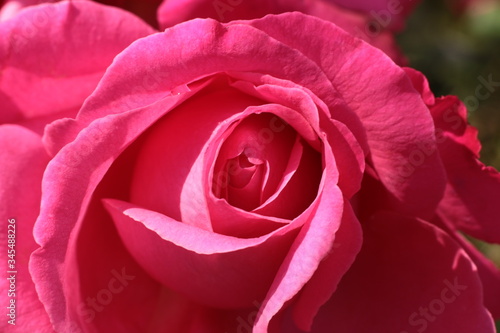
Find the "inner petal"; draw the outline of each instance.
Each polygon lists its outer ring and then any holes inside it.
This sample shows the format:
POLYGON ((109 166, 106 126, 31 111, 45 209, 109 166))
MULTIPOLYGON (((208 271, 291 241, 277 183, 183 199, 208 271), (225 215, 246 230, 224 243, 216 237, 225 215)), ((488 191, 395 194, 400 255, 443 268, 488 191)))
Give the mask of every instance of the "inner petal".
POLYGON ((296 131, 279 117, 270 113, 262 113, 260 114, 253 114, 242 120, 233 130, 222 145, 215 163, 212 185, 213 192, 216 197, 225 199, 233 206, 246 210, 251 210, 259 206, 276 191, 285 171, 290 154, 297 136, 296 131))

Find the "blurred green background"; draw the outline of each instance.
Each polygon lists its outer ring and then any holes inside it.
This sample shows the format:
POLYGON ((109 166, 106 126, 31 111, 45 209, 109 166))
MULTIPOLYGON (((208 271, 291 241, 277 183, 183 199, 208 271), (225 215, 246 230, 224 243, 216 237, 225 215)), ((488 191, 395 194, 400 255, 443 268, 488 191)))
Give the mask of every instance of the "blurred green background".
MULTIPOLYGON (((459 0, 424 0, 407 22, 407 27, 398 37, 398 42, 409 61, 410 66, 419 70, 426 75, 436 96, 449 95, 457 95, 468 106, 469 122, 479 130, 479 138, 483 146, 480 158, 482 162, 500 170, 500 1, 470 0, 470 6, 460 10, 455 7, 459 0), (491 80, 498 83, 489 96, 481 100, 475 96, 477 86, 481 84, 480 76, 487 81, 491 75, 491 80)), ((500 268, 500 244, 488 244, 471 238, 474 244, 500 268)), ((497 323, 497 329, 500 333, 500 319, 497 323)), ((484 87, 479 93, 485 93, 484 87)), ((500 216, 498 220, 500 228, 500 216)))
MULTIPOLYGON (((453 10, 449 5, 453 0, 445 1, 428 0, 423 2, 409 19, 406 30, 398 36, 398 41, 407 56, 411 66, 423 72, 429 80, 433 92, 438 96, 451 94, 459 96, 468 106, 470 122, 479 129, 479 137, 483 145, 481 159, 485 164, 494 166, 500 171, 500 1, 474 1, 475 5, 460 14, 453 10), (475 98, 476 87, 481 84, 478 77, 488 80, 490 74, 493 81, 499 83, 489 98, 482 100, 475 98), (480 102, 475 105, 474 100, 480 102)), ((486 92, 482 88, 481 93, 486 92)))

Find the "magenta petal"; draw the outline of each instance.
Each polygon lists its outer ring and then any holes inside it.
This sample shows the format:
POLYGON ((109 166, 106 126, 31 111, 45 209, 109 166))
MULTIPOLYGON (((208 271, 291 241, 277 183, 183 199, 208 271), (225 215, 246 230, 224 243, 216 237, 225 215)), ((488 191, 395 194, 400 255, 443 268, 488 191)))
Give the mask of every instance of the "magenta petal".
POLYGON ((500 213, 496 201, 500 194, 500 174, 494 168, 486 166, 479 161, 479 156, 481 145, 477 137, 477 130, 468 124, 466 107, 456 96, 449 96, 435 98, 430 90, 429 85, 423 74, 415 70, 407 68, 405 70, 411 79, 413 84, 429 107, 435 124, 436 139, 438 147, 448 178, 447 184, 443 199, 440 203, 438 210, 440 217, 446 220, 446 223, 475 237, 489 242, 500 243, 500 233, 498 228, 497 217, 500 213))
MULTIPOLYGON (((390 204, 393 209, 416 216, 431 217, 443 193, 446 179, 441 161, 436 147, 433 121, 428 109, 414 88, 409 78, 403 70, 377 49, 361 42, 329 22, 293 13, 276 16, 269 16, 249 23, 291 47, 297 49, 320 66, 332 83, 337 92, 357 115, 365 128, 373 165, 381 181, 392 196, 390 204), (328 43, 324 43, 323 35, 337 36, 328 43), (421 151, 422 146, 429 147, 428 155, 421 151), (378 65, 366 68, 366 62, 378 65), (405 113, 401 110, 412 110, 405 113), (296 29, 297 25, 304 28, 296 29), (318 35, 317 31, 325 32, 318 35)), ((358 125, 347 119, 341 119, 347 113, 331 108, 332 117, 344 123, 356 137, 361 142, 356 130, 358 125)), ((335 96, 324 98, 328 105, 335 96)))
POLYGON ((150 275, 170 288, 195 300, 199 303, 215 307, 229 308, 250 307, 253 301, 263 299, 296 233, 294 224, 260 238, 242 239, 221 235, 182 223, 166 216, 122 201, 107 199, 105 203, 128 250, 150 275))
MULTIPOLYGON (((365 139, 361 136, 357 137, 351 129, 360 130, 351 120, 348 126, 339 121, 330 119, 330 113, 327 106, 306 88, 295 85, 290 82, 269 77, 253 77, 247 74, 245 78, 251 82, 240 81, 234 82, 234 86, 258 97, 281 106, 270 110, 289 123, 310 145, 318 150, 322 149, 319 144, 320 133, 325 132, 330 143, 330 147, 334 152, 338 169, 340 174, 339 185, 346 196, 350 197, 359 190, 360 182, 365 165, 365 154, 367 150, 365 139)), ((350 111, 338 98, 332 107, 336 112, 345 114, 350 111)))
POLYGON ((436 104, 431 107, 431 111, 435 120, 439 144, 439 150, 448 175, 448 182, 444 197, 438 209, 441 217, 447 220, 457 228, 477 238, 493 243, 500 243, 500 231, 498 225, 498 216, 500 212, 500 207, 497 203, 500 196, 500 173, 492 167, 488 167, 479 161, 480 142, 477 138, 477 130, 467 123, 466 108, 456 97, 449 96, 444 98, 437 99, 436 104))
POLYGON ((361 248, 362 240, 362 232, 361 227, 349 203, 346 201, 340 227, 335 236, 334 243, 330 252, 323 260, 314 274, 299 294, 293 306, 294 321, 298 327, 305 331, 309 331, 314 323, 314 319, 320 309, 330 298, 336 289, 343 276, 351 266, 361 248))
POLYGON ((147 133, 146 138, 136 162, 131 191, 131 202, 148 209, 162 213, 174 219, 208 230, 212 228, 205 197, 205 190, 203 180, 208 169, 204 164, 205 146, 210 139, 214 128, 229 117, 235 114, 243 112, 248 105, 257 105, 261 102, 234 89, 215 85, 201 91, 183 104, 174 109, 162 119, 147 133))
POLYGON ((284 308, 286 303, 294 298, 312 277, 323 259, 325 258, 332 248, 336 234, 341 224, 344 202, 341 191, 336 185, 336 177, 331 172, 329 165, 335 161, 326 161, 326 168, 321 186, 321 193, 318 198, 312 215, 300 231, 281 266, 261 308, 254 325, 254 333, 264 333, 268 331, 271 320, 284 308))
POLYGON ((224 199, 217 198, 212 194, 208 194, 209 196, 207 204, 210 212, 210 215, 215 232, 226 235, 243 238, 254 238, 268 234, 290 223, 290 220, 273 216, 261 215, 257 213, 245 211, 243 209, 232 206, 224 199))
POLYGON ((462 246, 473 261, 476 266, 483 285, 484 295, 484 301, 485 305, 492 314, 494 318, 500 318, 500 269, 490 260, 467 240, 456 230, 454 225, 447 220, 438 220, 437 224, 447 231, 450 236, 462 246))
POLYGON ((149 127, 179 102, 182 96, 170 96, 149 107, 125 113, 110 115, 94 122, 83 130, 74 141, 63 147, 47 166, 42 183, 43 195, 40 213, 34 228, 35 241, 42 246, 34 252, 31 258, 30 267, 33 279, 39 288, 38 293, 47 310, 56 329, 62 331, 71 331, 72 312, 66 306, 66 293, 74 293, 74 286, 70 285, 66 275, 65 254, 76 243, 74 230, 80 230, 81 224, 94 192, 108 170, 117 157, 149 127))
POLYGON ((422 98, 426 105, 430 106, 435 104, 435 97, 433 93, 430 88, 429 84, 426 77, 420 72, 412 68, 407 67, 403 67, 403 69, 406 73, 412 82, 412 83, 416 90, 420 93, 422 98))
MULTIPOLYGON (((258 165, 256 171, 253 175, 248 184, 241 188, 229 186, 227 190, 227 201, 231 206, 240 208, 246 211, 249 211, 259 205, 261 201, 263 184, 265 183, 266 176, 269 172, 268 171, 270 168, 268 164, 264 163, 265 164, 258 165)), ((239 228, 243 229, 246 227, 242 224, 239 228)), ((237 220, 233 222, 238 223, 237 220)))
POLYGON ((14 125, 1 125, 0 130, 0 158, 2 169, 0 176, 0 240, 1 261, 0 298, 3 313, 0 323, 0 331, 7 333, 40 331, 47 332, 53 331, 49 318, 36 292, 28 267, 28 262, 31 254, 38 246, 34 240, 32 229, 39 211, 41 191, 41 181, 43 172, 49 159, 39 136, 24 128, 14 125), (10 309, 6 309, 10 304, 11 300, 15 300, 15 311, 14 318, 8 316, 10 309), (15 325, 7 323, 13 318, 15 325), (15 280, 8 280, 12 275, 15 280), (14 282, 13 289, 10 282, 14 282), (11 240, 16 240, 14 245, 11 240), (9 268, 9 264, 15 265, 9 268))
POLYGON ((338 333, 407 332, 419 331, 433 333, 450 332, 463 333, 478 332, 495 333, 494 324, 490 314, 483 305, 482 286, 475 266, 465 251, 444 232, 429 223, 395 214, 380 213, 363 225, 364 239, 362 249, 355 262, 343 279, 331 299, 322 309, 316 318, 312 332, 323 332, 334 326, 338 333))
POLYGON ((298 140, 292 151, 289 162, 277 191, 262 205, 252 211, 261 215, 278 217, 292 220, 303 212, 314 200, 317 196, 322 174, 322 170, 321 155, 302 140, 298 140))
POLYGON ((295 49, 289 47, 248 25, 224 25, 212 20, 193 20, 173 27, 162 33, 155 34, 136 41, 116 58, 103 77, 97 89, 86 101, 78 115, 78 121, 60 121, 47 130, 46 140, 51 143, 51 151, 57 151, 65 144, 74 140, 80 131, 93 120, 108 114, 115 114, 147 106, 169 95, 176 95, 188 90, 186 85, 216 73, 233 71, 246 72, 263 72, 272 76, 284 78, 306 87, 322 98, 333 95, 331 85, 316 64, 295 49), (240 36, 246 36, 243 44, 240 36))
MULTIPOLYGON (((245 188, 229 186, 227 199, 233 204, 234 199, 245 201, 246 197, 249 201, 244 204, 246 210, 251 210, 258 206, 275 192, 284 171, 297 134, 291 126, 287 126, 280 118, 269 112, 261 112, 260 108, 253 108, 257 112, 241 119, 222 144, 215 163, 214 178, 227 178, 230 183, 239 178, 240 169, 236 167, 227 168, 227 161, 232 157, 241 155, 248 159, 247 163, 259 165, 250 183, 245 188)), ((235 206, 242 208, 242 205, 235 204, 235 206)), ((273 109, 266 105, 265 109, 273 109)))
POLYGON ((12 122, 70 110, 75 114, 85 99, 95 88, 102 75, 115 56, 133 41, 155 31, 136 17, 119 9, 103 6, 91 1, 66 1, 55 4, 46 4, 30 7, 22 11, 12 19, 0 24, 0 63, 2 67, 2 74, 0 78, 0 102, 2 106, 0 122, 12 122))

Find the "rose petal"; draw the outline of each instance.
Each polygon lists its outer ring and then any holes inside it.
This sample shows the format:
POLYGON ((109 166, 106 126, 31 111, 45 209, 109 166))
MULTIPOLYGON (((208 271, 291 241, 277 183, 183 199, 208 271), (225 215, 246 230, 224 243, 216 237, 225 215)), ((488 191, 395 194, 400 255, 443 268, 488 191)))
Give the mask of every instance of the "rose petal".
POLYGON ((269 216, 274 216, 291 220, 300 215, 310 204, 317 196, 322 173, 322 168, 321 155, 302 140, 297 140, 290 158, 289 164, 283 173, 283 179, 277 191, 262 205, 253 210, 254 213, 269 216))
POLYGON ((226 27, 217 22, 200 20, 184 23, 160 34, 150 36, 136 42, 116 58, 95 92, 86 102, 75 121, 70 120, 57 122, 50 127, 46 134, 47 142, 51 142, 51 150, 55 151, 65 144, 72 141, 80 130, 97 118, 147 106, 169 95, 181 86, 220 71, 263 71, 272 75, 288 79, 307 87, 321 98, 334 95, 331 89, 331 83, 323 77, 316 65, 295 50, 289 48, 256 29, 242 25, 226 27), (243 47, 239 38, 242 34, 248 37, 243 47), (199 61, 199 59, 211 59, 211 61, 199 61), (281 59, 278 67, 275 59, 281 59), (283 61, 290 63, 284 67, 283 61), (152 52, 143 52, 147 48, 152 52))
POLYGON ((441 217, 446 219, 457 228, 477 238, 493 243, 500 243, 500 231, 498 227, 498 216, 500 207, 496 203, 500 197, 500 173, 491 167, 487 167, 479 161, 480 142, 477 138, 477 130, 467 123, 465 106, 455 97, 447 97, 436 100, 436 104, 430 108, 436 123, 436 128, 440 131, 439 142, 439 151, 442 157, 448 176, 448 182, 444 197, 438 209, 441 217))
POLYGON ((483 286, 484 293, 484 301, 485 305, 492 314, 494 318, 500 317, 500 269, 490 260, 485 257, 486 256, 476 248, 457 231, 454 225, 447 220, 436 219, 435 222, 438 226, 442 227, 454 240, 458 242, 471 258, 476 266, 483 286))
POLYGON ((170 288, 200 303, 214 307, 233 308, 251 306, 253 301, 263 298, 296 233, 296 223, 265 236, 253 239, 241 239, 218 234, 182 223, 162 214, 141 208, 135 205, 121 201, 106 199, 105 204, 115 223, 122 239, 130 252, 149 274, 170 288))
MULTIPOLYGON (((255 86, 249 82, 237 81, 232 85, 255 96, 290 108, 297 112, 292 112, 277 107, 273 112, 287 122, 313 147, 320 151, 321 147, 318 143, 318 133, 324 131, 328 133, 328 137, 335 155, 339 157, 336 164, 339 169, 339 185, 348 198, 359 190, 360 182, 365 164, 365 157, 364 150, 366 144, 364 138, 359 139, 341 122, 330 119, 327 106, 306 88, 297 86, 290 82, 267 77, 260 77, 261 83, 254 82, 255 86), (299 118, 298 114, 304 116, 299 118)), ((339 112, 343 111, 344 106, 337 102, 336 108, 339 112)), ((256 79, 246 75, 247 79, 256 79)))
POLYGON ((343 279, 331 299, 323 308, 317 316, 311 332, 322 332, 334 327, 338 333, 359 332, 380 332, 384 331, 405 332, 421 331, 432 332, 495 332, 494 324, 490 314, 483 305, 482 286, 475 267, 463 249, 458 246, 447 234, 429 223, 389 213, 380 213, 363 225, 364 239, 362 249, 355 262, 343 279))
POLYGON ((146 106, 172 94, 178 94, 187 89, 186 85, 219 72, 235 71, 250 72, 264 72, 270 75, 287 79, 308 88, 321 98, 334 95, 331 84, 316 65, 296 50, 284 45, 258 30, 247 25, 236 25, 227 27, 213 20, 194 20, 183 23, 164 32, 138 40, 119 55, 108 69, 96 91, 86 101, 80 112, 76 121, 68 120, 57 122, 48 129, 45 140, 51 143, 51 151, 57 151, 65 144, 74 140, 80 131, 92 121, 103 116, 127 111, 146 106), (242 35, 246 36, 245 41, 240 40, 242 35))
MULTIPOLYGON (((64 267, 61 271, 66 305, 68 316, 65 322, 69 332, 81 333, 86 332, 121 332, 146 330, 153 333, 164 332, 154 324, 162 320, 173 325, 178 319, 163 314, 165 299, 171 298, 171 292, 163 290, 162 286, 145 272, 130 255, 124 246, 109 215, 104 209, 100 198, 108 196, 127 199, 133 170, 129 167, 136 158, 141 142, 135 142, 115 160, 109 171, 99 184, 93 195, 86 213, 78 227, 78 237, 74 237, 67 246, 64 267)), ((53 284, 59 284, 57 280, 43 280, 43 284, 38 281, 44 294, 52 292, 53 284)), ((38 265, 32 265, 35 270, 44 269, 38 265)))
POLYGON ((214 127, 231 115, 242 112, 248 105, 259 105, 261 101, 245 95, 236 90, 219 85, 214 85, 178 107, 153 127, 149 133, 136 163, 134 177, 131 190, 131 201, 145 208, 162 213, 170 217, 202 228, 206 230, 212 230, 211 222, 201 187, 205 169, 201 167, 198 161, 204 157, 204 147, 211 135, 214 127))
MULTIPOLYGON (((268 332, 269 325, 272 319, 284 308, 286 303, 295 297, 311 278, 322 261, 331 249, 342 219, 344 202, 341 191, 336 185, 337 179, 334 169, 335 162, 331 153, 325 151, 325 169, 319 194, 314 208, 314 212, 301 229, 281 266, 265 299, 255 322, 253 332, 258 333, 268 332)), ((352 253, 353 258, 356 253, 352 253)))
POLYGON ((444 197, 438 208, 439 214, 449 224, 477 238, 496 243, 500 243, 500 236, 497 225, 498 205, 492 204, 492 200, 500 196, 500 175, 495 169, 486 166, 479 161, 479 153, 481 149, 481 145, 477 137, 477 130, 468 124, 467 117, 467 111, 464 104, 455 96, 447 96, 440 98, 435 98, 430 89, 426 78, 418 71, 406 68, 406 71, 430 108, 435 123, 438 146, 448 177, 448 182, 444 197))
POLYGON ((0 330, 6 333, 23 331, 30 332, 38 331, 53 332, 48 316, 42 304, 39 300, 28 269, 28 261, 32 251, 38 247, 33 238, 32 228, 39 211, 41 191, 40 187, 42 175, 49 158, 41 142, 41 137, 24 128, 14 125, 0 125, 0 157, 2 171, 0 175, 0 216, 1 220, 0 247, 2 258, 0 265, 2 272, 0 282, 1 293, 0 298, 4 314, 0 324, 0 330), (14 317, 9 317, 10 309, 6 308, 15 300, 14 317), (13 319, 15 325, 8 322, 13 319), (13 263, 13 268, 7 265, 13 263), (13 281, 14 288, 10 288, 13 281), (13 280, 7 279, 14 276, 13 280))
MULTIPOLYGON (((246 204, 251 210, 259 205, 276 191, 279 182, 285 170, 287 162, 297 134, 291 126, 286 126, 276 115, 267 112, 263 113, 259 113, 250 115, 244 118, 232 129, 231 133, 224 141, 218 154, 214 171, 216 175, 221 175, 221 165, 231 157, 241 154, 261 165, 261 167, 267 167, 264 180, 254 193, 249 192, 250 196, 256 197, 253 201, 253 205, 246 204), (279 132, 276 128, 280 128, 279 132)), ((230 179, 238 178, 238 176, 233 168, 224 174, 230 179)), ((238 197, 243 201, 245 196, 238 197)))
POLYGON ((2 66, 2 75, 0 79, 0 102, 3 106, 0 122, 12 122, 70 110, 75 114, 86 97, 93 91, 105 70, 111 63, 114 57, 134 40, 152 33, 154 30, 134 16, 121 10, 100 5, 90 1, 72 1, 28 7, 12 19, 0 24, 0 33, 3 37, 0 41, 0 62, 2 66), (62 88, 66 93, 61 93, 62 88))
POLYGON ((462 230, 481 239, 498 242, 498 227, 494 216, 496 205, 490 203, 498 197, 500 177, 496 171, 483 165, 478 159, 481 146, 477 136, 477 131, 472 126, 468 125, 466 108, 456 97, 450 96, 435 98, 424 75, 416 70, 405 68, 414 85, 430 107, 436 126, 436 136, 440 153, 443 157, 443 161, 449 177, 444 197, 438 208, 439 218, 436 223, 450 234, 467 252, 477 266, 484 288, 485 303, 495 318, 500 316, 500 270, 496 267, 466 240, 458 234, 457 229, 462 230))
MULTIPOLYGON (((366 131, 371 154, 371 160, 380 179, 393 197, 387 199, 392 209, 418 216, 431 217, 444 189, 446 179, 435 142, 434 125, 427 108, 415 90, 410 80, 404 71, 378 50, 353 38, 332 24, 321 20, 293 13, 276 16, 269 16, 249 23, 275 38, 300 51, 318 64, 324 71, 346 104, 359 116, 366 131), (324 43, 323 36, 326 34, 337 37, 328 43, 324 43), (430 147, 429 154, 424 154, 421 150, 421 146, 430 147), (377 63, 377 66, 366 67, 366 62, 377 63), (304 28, 296 29, 297 25, 304 28), (314 33, 321 30, 322 34, 314 33)), ((360 141, 353 128, 354 124, 333 108, 332 117, 346 124, 360 141)), ((323 98, 327 104, 333 103, 331 98, 323 98)))
POLYGON ((298 327, 305 331, 310 331, 315 317, 320 309, 330 298, 335 291, 344 274, 347 272, 361 248, 362 240, 362 231, 359 222, 355 216, 350 204, 346 202, 345 205, 341 224, 335 236, 334 243, 330 252, 323 260, 314 274, 301 291, 293 305, 293 317, 294 321, 298 327))
POLYGON ((116 158, 150 126, 181 101, 195 93, 196 90, 180 95, 167 97, 152 106, 122 114, 111 115, 93 122, 74 141, 67 145, 51 160, 45 172, 42 187, 44 193, 40 213, 34 228, 35 241, 42 246, 33 253, 30 263, 30 270, 36 284, 40 286, 38 290, 39 296, 50 316, 53 324, 58 331, 73 331, 74 308, 68 313, 66 295, 74 295, 73 275, 70 280, 65 274, 74 274, 74 268, 65 265, 66 254, 72 255, 76 240, 72 231, 80 228, 96 188, 116 158))

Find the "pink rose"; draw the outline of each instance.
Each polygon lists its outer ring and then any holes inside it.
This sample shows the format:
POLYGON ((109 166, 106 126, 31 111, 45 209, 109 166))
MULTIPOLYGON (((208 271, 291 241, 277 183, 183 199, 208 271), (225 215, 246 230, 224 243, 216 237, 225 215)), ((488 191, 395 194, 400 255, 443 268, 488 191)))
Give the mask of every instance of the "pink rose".
MULTIPOLYGON (((3 125, 0 129, 2 143, 10 148, 2 152, 7 167, 0 180, 3 202, 2 221, 14 220, 20 236, 33 243, 29 248, 19 237, 16 278, 24 293, 18 295, 18 329, 38 332, 331 332, 495 332, 491 314, 499 317, 499 272, 456 233, 460 230, 487 241, 500 243, 500 234, 492 219, 499 190, 499 173, 476 162, 479 147, 472 129, 466 124, 463 106, 453 97, 435 99, 421 73, 398 67, 383 53, 324 20, 297 13, 267 16, 261 19, 223 23, 207 19, 190 21, 149 36, 152 30, 121 11, 86 2, 75 1, 32 8, 0 26, 3 43, 0 53, 4 70, 0 83, 2 101, 12 101, 10 123, 27 118, 39 105, 42 115, 67 105, 79 108, 87 87, 97 88, 86 98, 75 119, 58 119, 46 127, 42 139, 26 125, 3 125), (81 59, 98 61, 111 44, 122 40, 124 48, 133 39, 138 39, 115 58, 104 74, 81 59), (43 21, 31 43, 16 42, 25 25, 43 21), (87 40, 78 32, 97 29, 96 39, 87 40), (42 195, 26 190, 39 184, 43 172, 42 195), (31 238, 32 221, 38 215, 32 234, 40 247, 29 256, 36 246, 31 238), (37 18, 41 10, 51 14, 48 21, 37 18), (471 182, 464 178, 465 170, 475 176, 471 182)), ((0 246, 7 252, 9 242, 3 237, 0 246)), ((1 329, 14 329, 3 321, 1 329)), ((11 300, 3 293, 2 302, 11 300)))

